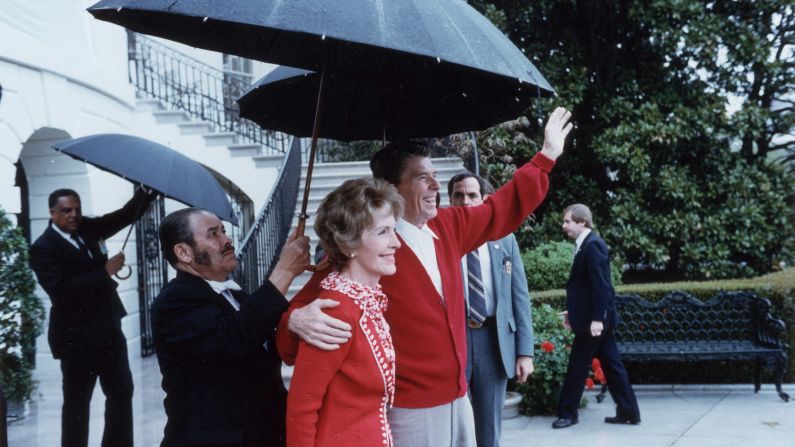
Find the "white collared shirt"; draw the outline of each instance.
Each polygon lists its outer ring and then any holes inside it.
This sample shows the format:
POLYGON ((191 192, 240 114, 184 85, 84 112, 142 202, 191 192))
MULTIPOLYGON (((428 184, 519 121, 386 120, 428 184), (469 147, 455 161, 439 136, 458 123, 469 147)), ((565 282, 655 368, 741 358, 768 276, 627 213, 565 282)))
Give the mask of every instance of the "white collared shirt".
MULTIPOLYGON (((79 252, 80 248, 77 242, 72 238, 70 233, 66 233, 55 224, 51 222, 50 227, 64 238, 68 243, 74 247, 75 247, 79 252)), ((87 247, 85 240, 77 234, 77 238, 79 239, 81 243, 87 247)), ((93 255, 92 255, 90 250, 87 249, 88 254, 91 259, 93 259, 93 255)))
MULTIPOLYGON (((496 312, 493 290, 493 282, 490 255, 488 245, 490 243, 496 244, 496 242, 488 242, 478 247, 478 252, 481 269, 481 273, 486 305, 486 316, 494 316, 496 312)), ((462 269, 464 281, 464 289, 468 305, 468 278, 467 255, 462 258, 462 269)))
POLYGON ((426 224, 421 229, 401 218, 396 224, 396 231, 407 245, 417 257, 425 269, 433 284, 440 296, 444 299, 441 276, 438 264, 435 249, 434 240, 439 238, 426 224))
POLYGON ((581 234, 576 238, 575 243, 575 253, 574 251, 575 256, 580 251, 582 244, 584 240, 592 230, 589 228, 585 228, 581 234))
POLYGON ((205 279, 205 280, 215 292, 223 296, 232 306, 236 311, 240 311, 240 303, 234 298, 229 290, 221 290, 217 287, 218 282, 205 279))

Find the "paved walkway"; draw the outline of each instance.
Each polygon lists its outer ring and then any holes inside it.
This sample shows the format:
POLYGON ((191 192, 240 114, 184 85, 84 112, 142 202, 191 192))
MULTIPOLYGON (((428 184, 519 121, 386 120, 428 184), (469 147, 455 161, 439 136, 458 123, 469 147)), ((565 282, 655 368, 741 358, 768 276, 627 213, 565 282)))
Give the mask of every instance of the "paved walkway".
MULTIPOLYGON (((574 447, 651 447, 664 446, 687 447, 784 447, 795 445, 795 402, 785 403, 779 399, 771 385, 765 385, 759 394, 752 393, 752 384, 724 386, 660 386, 635 388, 644 421, 638 426, 616 426, 603 423, 603 417, 614 414, 609 398, 599 405, 592 397, 587 408, 581 410, 579 424, 566 429, 551 430, 552 417, 519 417, 504 421, 502 447, 533 447, 537 446, 574 447)), ((9 427, 9 447, 58 447, 60 438, 60 408, 61 404, 60 371, 57 361, 40 355, 34 379, 39 381, 38 394, 27 417, 9 427)), ((135 385, 134 401, 135 443, 137 447, 159 446, 165 421, 162 405, 163 393, 160 387, 160 374, 154 356, 144 359, 133 359, 131 364, 135 385)), ((92 403, 90 447, 100 446, 104 400, 98 385, 92 403)), ((789 384, 784 390, 795 396, 795 386, 789 384)))

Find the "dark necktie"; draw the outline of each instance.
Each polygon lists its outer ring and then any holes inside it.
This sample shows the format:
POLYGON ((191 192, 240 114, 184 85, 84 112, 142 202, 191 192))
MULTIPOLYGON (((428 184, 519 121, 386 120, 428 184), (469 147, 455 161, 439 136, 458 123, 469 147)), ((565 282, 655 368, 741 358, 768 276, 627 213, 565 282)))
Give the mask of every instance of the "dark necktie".
POLYGON ((469 305, 469 319, 480 325, 485 321, 487 314, 485 295, 482 278, 480 261, 477 249, 467 254, 468 283, 469 305))
POLYGON ((76 242, 79 251, 81 255, 87 257, 91 258, 91 256, 88 250, 86 245, 82 242, 80 238, 76 233, 73 233, 69 235, 71 239, 76 242))

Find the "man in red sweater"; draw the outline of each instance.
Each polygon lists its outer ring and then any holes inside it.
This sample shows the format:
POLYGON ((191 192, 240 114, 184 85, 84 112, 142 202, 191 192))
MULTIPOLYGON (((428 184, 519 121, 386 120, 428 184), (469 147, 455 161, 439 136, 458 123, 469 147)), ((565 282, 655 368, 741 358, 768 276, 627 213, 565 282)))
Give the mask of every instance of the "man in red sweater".
MULTIPOLYGON (((464 290, 460 258, 487 241, 501 238, 514 231, 543 200, 548 190, 548 174, 562 152, 566 137, 571 129, 570 112, 558 107, 551 115, 546 126, 543 149, 516 172, 513 179, 488 198, 481 206, 436 209, 436 199, 440 186, 425 146, 409 142, 393 142, 374 155, 369 164, 374 176, 394 184, 405 201, 405 213, 395 227, 402 243, 396 254, 397 274, 381 279, 382 286, 390 301, 385 315, 390 326, 396 352, 397 376, 394 405, 388 415, 396 447, 438 446, 442 445, 475 446, 472 410, 468 399, 465 372, 467 357, 464 290)), ((324 303, 306 304, 317 295, 319 282, 329 272, 317 272, 291 303, 290 310, 283 315, 277 338, 278 349, 285 363, 293 363, 297 345, 296 334, 321 348, 334 349, 346 341, 345 332, 339 323, 321 315, 324 303)))

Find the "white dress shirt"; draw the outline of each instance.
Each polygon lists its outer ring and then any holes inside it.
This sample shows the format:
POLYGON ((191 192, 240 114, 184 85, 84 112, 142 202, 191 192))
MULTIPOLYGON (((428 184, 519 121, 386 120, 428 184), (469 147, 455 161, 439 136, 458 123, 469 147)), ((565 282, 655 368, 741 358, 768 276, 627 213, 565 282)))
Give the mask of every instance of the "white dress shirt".
POLYGON ((575 243, 575 249, 574 254, 576 257, 576 254, 580 251, 582 244, 584 240, 592 230, 589 228, 585 228, 581 234, 576 238, 575 243))
MULTIPOLYGON (((205 279, 205 280, 211 287, 217 293, 223 296, 232 306, 236 311, 240 311, 240 303, 235 299, 231 293, 230 289, 225 286, 222 286, 223 282, 209 280, 205 279)), ((236 290, 240 290, 238 285, 236 290)))
POLYGON ((441 276, 438 264, 435 249, 434 240, 439 238, 426 224, 421 229, 401 218, 396 224, 396 231, 406 244, 413 252, 417 257, 425 269, 433 284, 442 299, 444 299, 441 276))
MULTIPOLYGON (((483 284, 486 307, 486 316, 494 316, 496 312, 496 306, 493 291, 493 282, 490 255, 488 247, 489 243, 497 243, 495 242, 489 242, 478 247, 479 260, 481 268, 482 284, 483 284)), ((467 256, 462 257, 462 269, 464 281, 464 289, 468 305, 468 277, 467 256)))
MULTIPOLYGON (((53 223, 49 225, 59 234, 71 245, 79 251, 80 248, 77 242, 72 238, 70 233, 66 233, 53 223)), ((79 239, 81 243, 87 247, 85 240, 76 233, 77 238, 79 239)), ((92 255, 90 250, 86 250, 91 259, 93 259, 93 255, 92 255)))

